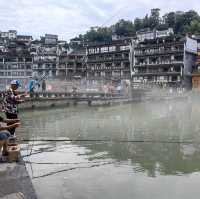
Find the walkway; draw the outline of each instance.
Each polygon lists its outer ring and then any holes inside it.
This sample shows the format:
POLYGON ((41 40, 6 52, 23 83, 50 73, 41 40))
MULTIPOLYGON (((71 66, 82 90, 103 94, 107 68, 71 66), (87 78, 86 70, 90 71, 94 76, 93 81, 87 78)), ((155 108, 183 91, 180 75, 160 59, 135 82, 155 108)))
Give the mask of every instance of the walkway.
POLYGON ((6 163, 0 163, 0 199, 37 199, 35 191, 32 184, 31 180, 25 167, 25 165, 23 161, 22 161, 18 163, 10 163, 12 164, 6 163))

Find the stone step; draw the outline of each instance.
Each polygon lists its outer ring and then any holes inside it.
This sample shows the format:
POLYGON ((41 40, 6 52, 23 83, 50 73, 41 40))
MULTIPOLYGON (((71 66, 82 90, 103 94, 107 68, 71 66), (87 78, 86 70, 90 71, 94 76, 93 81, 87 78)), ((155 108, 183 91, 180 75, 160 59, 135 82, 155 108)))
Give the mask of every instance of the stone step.
POLYGON ((18 192, 20 193, 16 193, 10 194, 0 198, 1 199, 26 199, 24 195, 22 194, 24 193, 18 192))

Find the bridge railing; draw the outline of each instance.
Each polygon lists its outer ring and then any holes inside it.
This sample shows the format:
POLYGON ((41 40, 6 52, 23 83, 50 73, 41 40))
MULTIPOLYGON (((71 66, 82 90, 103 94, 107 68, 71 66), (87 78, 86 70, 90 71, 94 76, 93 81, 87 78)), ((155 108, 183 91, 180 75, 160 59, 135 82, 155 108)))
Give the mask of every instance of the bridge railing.
MULTIPOLYGON (((26 100, 47 99, 62 99, 60 98, 67 99, 77 99, 82 98, 80 99, 86 98, 84 99, 107 98, 123 98, 123 95, 117 93, 113 93, 97 92, 33 92, 35 93, 31 93, 30 97, 25 98, 26 100)), ((0 92, 0 98, 2 101, 4 94, 4 92, 0 92)), ((19 95, 21 93, 20 91, 19 95)))

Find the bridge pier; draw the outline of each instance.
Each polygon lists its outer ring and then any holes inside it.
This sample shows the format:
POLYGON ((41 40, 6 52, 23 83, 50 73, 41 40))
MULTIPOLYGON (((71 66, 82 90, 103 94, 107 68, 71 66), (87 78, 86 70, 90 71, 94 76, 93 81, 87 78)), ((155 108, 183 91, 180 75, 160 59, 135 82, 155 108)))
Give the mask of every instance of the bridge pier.
POLYGON ((91 106, 92 104, 92 100, 88 100, 88 106, 91 106))
POLYGON ((78 102, 76 99, 73 103, 74 106, 77 106, 78 102))

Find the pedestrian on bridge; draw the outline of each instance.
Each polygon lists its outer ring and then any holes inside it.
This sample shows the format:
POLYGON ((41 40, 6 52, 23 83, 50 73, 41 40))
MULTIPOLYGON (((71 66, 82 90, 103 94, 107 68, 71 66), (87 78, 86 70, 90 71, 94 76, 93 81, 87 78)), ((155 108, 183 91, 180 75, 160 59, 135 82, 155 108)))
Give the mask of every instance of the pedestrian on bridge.
POLYGON ((44 79, 42 82, 42 92, 45 92, 46 90, 46 83, 44 79))
POLYGON ((37 84, 36 80, 31 77, 30 78, 28 82, 28 91, 30 95, 30 97, 34 97, 33 96, 35 89, 35 88, 37 84))

